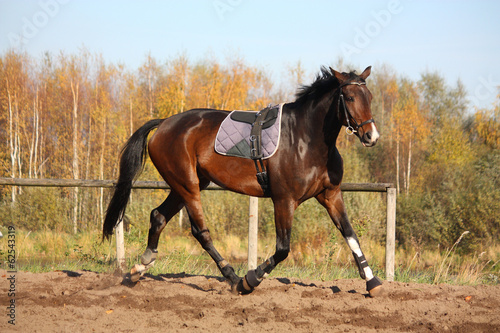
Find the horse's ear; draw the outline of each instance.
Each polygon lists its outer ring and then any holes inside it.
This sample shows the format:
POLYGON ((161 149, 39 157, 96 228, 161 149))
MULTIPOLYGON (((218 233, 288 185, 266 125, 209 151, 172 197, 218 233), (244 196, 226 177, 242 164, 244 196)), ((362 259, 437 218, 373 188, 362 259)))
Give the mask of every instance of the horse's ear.
POLYGON ((330 66, 329 68, 331 72, 339 81, 341 83, 347 79, 342 73, 338 72, 332 68, 330 66))
POLYGON ((368 66, 363 72, 360 76, 363 80, 367 80, 365 79, 370 75, 371 71, 371 66, 368 66))

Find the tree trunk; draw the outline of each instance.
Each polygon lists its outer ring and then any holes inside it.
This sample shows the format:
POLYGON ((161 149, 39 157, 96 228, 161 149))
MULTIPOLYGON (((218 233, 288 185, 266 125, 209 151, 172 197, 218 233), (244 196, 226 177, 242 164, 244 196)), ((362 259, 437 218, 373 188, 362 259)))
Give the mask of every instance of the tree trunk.
POLYGON ((29 160, 28 177, 31 178, 36 174, 37 149, 38 141, 38 101, 38 88, 37 86, 35 96, 33 102, 33 130, 31 134, 31 142, 29 145, 29 160))
POLYGON ((407 173, 406 190, 406 194, 408 195, 410 191, 410 182, 411 166, 412 148, 412 133, 410 132, 408 151, 408 160, 407 173))
MULTIPOLYGON (((79 87, 79 83, 76 83, 76 88, 72 81, 71 83, 71 87, 73 98, 73 134, 72 138, 73 158, 72 166, 73 168, 73 179, 79 179, 79 173, 78 150, 78 109, 79 87)), ((76 235, 78 228, 78 206, 79 188, 75 186, 74 191, 74 198, 73 221, 73 231, 76 235)))
POLYGON ((40 130, 39 132, 40 122, 40 104, 38 92, 38 88, 37 86, 36 95, 36 114, 35 129, 35 133, 34 154, 34 161, 33 170, 34 178, 38 178, 38 156, 39 136, 40 130))
POLYGON ((91 154, 92 138, 93 133, 92 130, 92 117, 89 117, 88 128, 87 150, 86 158, 85 173, 85 179, 89 179, 90 175, 91 154))
POLYGON ((129 96, 129 120, 130 132, 130 136, 132 136, 133 132, 133 109, 132 100, 129 96))
POLYGON ((149 102, 148 100, 149 108, 149 113, 150 119, 153 118, 153 96, 154 94, 153 89, 152 76, 151 69, 149 69, 148 72, 148 84, 149 102))
MULTIPOLYGON (((104 119, 103 118, 102 138, 101 145, 100 168, 100 173, 99 177, 100 180, 104 180, 104 160, 105 156, 106 138, 106 134, 107 120, 105 115, 103 115, 104 119)), ((99 199, 99 219, 101 222, 100 226, 102 229, 102 227, 104 220, 104 190, 101 186, 100 190, 99 199)))
POLYGON ((396 139, 396 178, 397 192, 399 195, 400 191, 400 168, 399 163, 400 155, 399 146, 400 148, 399 139, 396 139))
MULTIPOLYGON (((9 81, 6 79, 7 91, 8 102, 9 116, 9 145, 11 164, 10 174, 11 178, 16 178, 16 174, 15 170, 16 166, 16 157, 17 147, 15 144, 14 136, 15 138, 14 128, 13 123, 14 125, 14 117, 12 97, 10 91, 9 85, 9 81)), ((16 193, 17 187, 12 187, 11 198, 12 204, 16 203, 16 193)))

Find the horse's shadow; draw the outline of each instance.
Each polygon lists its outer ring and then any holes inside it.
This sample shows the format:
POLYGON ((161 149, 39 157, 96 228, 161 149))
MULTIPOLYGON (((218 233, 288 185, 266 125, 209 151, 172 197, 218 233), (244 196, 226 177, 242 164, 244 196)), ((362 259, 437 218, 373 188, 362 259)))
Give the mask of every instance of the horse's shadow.
MULTIPOLYGON (((286 278, 277 278, 276 280, 286 285, 293 284, 304 287, 313 287, 321 289, 325 289, 325 287, 321 287, 316 285, 317 284, 311 283, 307 284, 299 281, 293 281, 293 283, 290 279, 286 278)), ((341 292, 342 290, 337 286, 333 286, 329 287, 326 287, 331 290, 333 294, 336 294, 341 292)), ((349 290, 348 293, 358 293, 354 290, 349 290)))
POLYGON ((145 273, 138 281, 132 282, 130 273, 126 273, 123 277, 122 283, 121 284, 127 287, 132 288, 136 286, 139 282, 147 279, 151 279, 156 281, 165 282, 169 280, 168 282, 171 283, 181 284, 197 290, 208 292, 208 291, 212 291, 215 289, 205 289, 195 284, 183 282, 181 279, 185 278, 194 277, 203 277, 207 279, 214 279, 220 282, 226 282, 225 278, 219 276, 203 275, 190 274, 183 272, 179 273, 169 273, 154 275, 155 274, 145 273))
MULTIPOLYGON (((131 288, 135 287, 140 282, 149 279, 161 282, 166 282, 180 284, 196 290, 207 292, 216 290, 212 288, 209 289, 203 288, 196 284, 184 282, 180 279, 192 277, 203 277, 208 280, 210 279, 214 279, 220 282, 226 282, 226 279, 220 276, 190 274, 183 272, 180 273, 171 273, 157 274, 157 275, 148 273, 144 274, 138 281, 134 282, 130 279, 132 274, 128 273, 123 276, 122 285, 131 288)), ((307 284, 300 281, 292 281, 288 278, 276 278, 277 281, 285 285, 289 285, 294 284, 303 287, 313 287, 321 289, 330 289, 334 295, 343 291, 338 286, 322 287, 312 283, 307 284)), ((348 290, 347 293, 354 294, 358 294, 357 290, 348 290)), ((369 297, 368 292, 362 296, 369 297)))

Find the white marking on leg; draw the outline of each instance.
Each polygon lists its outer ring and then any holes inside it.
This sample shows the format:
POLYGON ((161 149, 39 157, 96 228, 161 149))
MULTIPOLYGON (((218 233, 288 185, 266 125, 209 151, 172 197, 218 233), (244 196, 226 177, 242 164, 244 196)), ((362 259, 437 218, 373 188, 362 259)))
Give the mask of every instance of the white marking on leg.
POLYGON ((363 269, 365 274, 366 280, 367 281, 371 280, 374 276, 370 267, 368 266, 363 269))
MULTIPOLYGON (((358 242, 353 238, 351 237, 347 237, 346 240, 350 248, 358 257, 362 257, 363 255, 358 242)), ((372 279, 374 276, 372 271, 370 267, 368 266, 363 268, 365 275, 367 281, 372 279)), ((366 260, 365 259, 362 263, 366 262, 366 260)))
POLYGON ((359 244, 355 239, 351 237, 347 237, 346 240, 351 250, 352 251, 359 257, 361 257, 363 254, 360 248, 359 244))

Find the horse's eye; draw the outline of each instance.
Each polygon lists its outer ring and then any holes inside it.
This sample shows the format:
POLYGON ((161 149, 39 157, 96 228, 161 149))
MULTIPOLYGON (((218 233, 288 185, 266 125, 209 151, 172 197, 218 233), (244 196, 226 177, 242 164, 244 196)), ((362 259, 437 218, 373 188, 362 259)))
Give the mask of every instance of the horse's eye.
POLYGON ((347 96, 346 100, 349 102, 353 102, 354 100, 354 98, 349 96, 348 98, 347 96))

